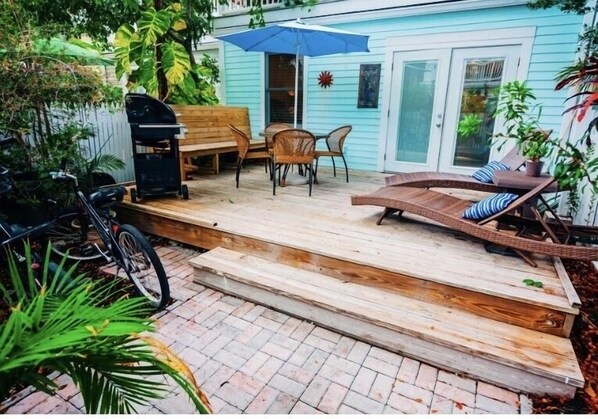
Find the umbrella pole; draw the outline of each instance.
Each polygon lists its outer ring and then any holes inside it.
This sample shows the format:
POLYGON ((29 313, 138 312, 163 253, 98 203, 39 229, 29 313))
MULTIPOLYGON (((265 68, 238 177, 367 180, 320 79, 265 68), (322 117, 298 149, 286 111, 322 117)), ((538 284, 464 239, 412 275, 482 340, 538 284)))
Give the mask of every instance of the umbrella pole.
POLYGON ((294 128, 297 128, 297 116, 298 106, 297 108, 298 102, 298 86, 299 58, 299 52, 297 47, 295 66, 296 64, 295 85, 294 106, 294 128))

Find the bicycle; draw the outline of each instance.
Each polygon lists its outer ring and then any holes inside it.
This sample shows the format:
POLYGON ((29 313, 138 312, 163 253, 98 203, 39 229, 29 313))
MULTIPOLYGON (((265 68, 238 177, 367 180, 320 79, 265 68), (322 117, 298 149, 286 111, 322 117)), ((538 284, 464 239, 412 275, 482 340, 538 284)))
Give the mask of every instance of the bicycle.
POLYGON ((138 294, 145 296, 153 308, 162 309, 170 299, 170 291, 166 273, 158 256, 148 239, 134 226, 127 224, 120 225, 115 218, 111 207, 121 202, 127 191, 123 186, 104 187, 86 197, 80 188, 77 177, 67 172, 66 163, 62 163, 60 171, 51 173, 53 179, 69 181, 72 185, 76 204, 76 208, 53 219, 53 227, 46 233, 54 253, 75 261, 87 261, 103 259, 116 265, 117 269, 116 275, 122 269, 138 294))

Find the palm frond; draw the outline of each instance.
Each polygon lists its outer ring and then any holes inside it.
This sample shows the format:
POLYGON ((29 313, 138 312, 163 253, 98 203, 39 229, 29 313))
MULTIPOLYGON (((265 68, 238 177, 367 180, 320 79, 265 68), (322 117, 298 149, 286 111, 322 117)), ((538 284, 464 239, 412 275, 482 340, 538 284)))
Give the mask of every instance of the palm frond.
POLYGON ((125 163, 120 159, 114 155, 106 154, 99 154, 89 161, 88 160, 87 168, 89 173, 95 172, 110 171, 123 169, 125 167, 125 163))
POLYGON ((8 263, 14 289, 7 299, 12 309, 8 318, 0 327, 0 395, 5 394, 9 384, 18 381, 52 394, 56 386, 40 371, 41 367, 69 374, 82 393, 87 413, 133 413, 136 406, 164 396, 166 392, 166 385, 146 377, 169 375, 188 393, 200 413, 211 412, 206 396, 201 391, 188 367, 164 345, 144 335, 154 330, 144 298, 107 300, 114 291, 114 284, 108 281, 98 284, 83 275, 76 275, 73 268, 65 269, 64 262, 49 268, 49 252, 46 252, 41 276, 30 273, 32 253, 26 250, 28 271, 23 279, 13 258, 8 263))

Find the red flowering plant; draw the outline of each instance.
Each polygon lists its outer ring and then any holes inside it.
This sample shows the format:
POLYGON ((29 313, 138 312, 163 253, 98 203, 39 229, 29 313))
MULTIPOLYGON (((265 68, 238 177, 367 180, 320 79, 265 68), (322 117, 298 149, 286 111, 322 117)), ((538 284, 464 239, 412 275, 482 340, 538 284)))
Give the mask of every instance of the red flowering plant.
MULTIPOLYGON (((592 117, 580 139, 571 139, 555 144, 556 151, 556 162, 553 176, 558 180, 560 188, 570 191, 568 200, 571 210, 576 213, 579 209, 579 196, 589 187, 594 203, 598 194, 598 157, 596 153, 596 145, 592 138, 592 134, 598 130, 598 114, 592 113, 592 117)), ((597 48, 598 32, 593 26, 580 37, 580 48, 585 47, 585 57, 581 58, 573 65, 565 68, 558 74, 555 90, 570 88, 576 90, 566 101, 575 101, 575 104, 566 109, 564 113, 573 113, 572 123, 576 120, 579 124, 583 121, 590 111, 598 106, 598 52, 597 48)))

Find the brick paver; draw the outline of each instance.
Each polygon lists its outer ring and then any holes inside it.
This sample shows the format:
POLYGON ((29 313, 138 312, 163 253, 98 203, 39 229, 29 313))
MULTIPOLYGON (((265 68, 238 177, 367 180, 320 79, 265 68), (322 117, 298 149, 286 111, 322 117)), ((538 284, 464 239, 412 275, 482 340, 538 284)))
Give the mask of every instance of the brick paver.
MULTIPOLYGON (((503 414, 532 413, 531 401, 527 396, 450 373, 354 339, 294 317, 193 283, 192 271, 187 261, 199 253, 175 244, 157 249, 169 276, 174 300, 163 312, 155 314, 157 331, 156 336, 188 364, 196 379, 211 401, 215 412, 225 414, 254 413, 304 414, 325 413, 395 413, 437 414, 498 413, 503 414)), ((65 376, 53 377, 58 385, 57 395, 51 396, 27 388, 0 406, 0 413, 83 413, 83 400, 75 385, 65 376)), ((193 406, 180 388, 173 385, 165 398, 137 408, 138 413, 193 413, 193 406)))

